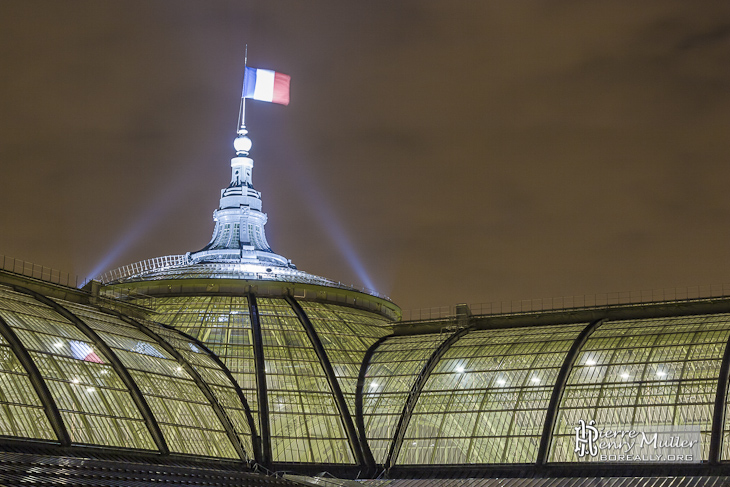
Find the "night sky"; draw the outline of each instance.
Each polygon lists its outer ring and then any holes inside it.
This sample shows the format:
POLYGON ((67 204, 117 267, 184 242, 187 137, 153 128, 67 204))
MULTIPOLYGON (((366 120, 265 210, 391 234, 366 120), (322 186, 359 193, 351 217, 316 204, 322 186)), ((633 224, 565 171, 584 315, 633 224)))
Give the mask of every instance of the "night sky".
POLYGON ((149 258, 198 250, 210 241, 220 190, 229 183, 246 42, 249 66, 279 70, 292 76, 290 106, 248 102, 247 123, 253 143, 254 185, 262 193, 268 239, 274 251, 291 259, 302 270, 347 283, 371 285, 406 309, 448 305, 730 283, 730 3, 726 1, 371 1, 56 1, 0 1, 0 253, 82 276, 149 258))

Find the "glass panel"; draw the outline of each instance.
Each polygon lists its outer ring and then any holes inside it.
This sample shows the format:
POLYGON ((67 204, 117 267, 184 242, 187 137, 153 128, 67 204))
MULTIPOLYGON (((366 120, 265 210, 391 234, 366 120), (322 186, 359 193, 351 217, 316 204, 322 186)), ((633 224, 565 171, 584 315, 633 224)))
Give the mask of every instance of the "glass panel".
POLYGON ((272 455, 274 461, 289 462, 343 463, 354 463, 354 458, 347 440, 338 410, 322 367, 304 328, 285 299, 259 298, 257 302, 260 318, 265 358, 272 440, 272 455))
POLYGON ((427 361, 442 342, 448 338, 449 334, 428 334, 415 336, 398 336, 387 339, 379 345, 371 358, 363 386, 363 416, 367 438, 376 462, 383 464, 386 460, 396 427, 411 389, 427 361))
POLYGON ((142 449, 156 449, 141 416, 129 393, 107 359, 81 331, 52 309, 26 296, 10 291, 4 291, 0 305, 0 314, 14 330, 36 364, 63 418, 72 441, 76 443, 142 449))
POLYGON ((231 372, 245 396, 260 431, 255 373, 255 363, 252 342, 252 335, 247 297, 213 296, 186 296, 184 297, 163 297, 154 299, 150 304, 157 313, 153 320, 170 326, 190 335, 204 343, 225 365, 231 372))
MULTIPOLYGON (((44 412, 42 403, 36 394, 30 380, 29 375, 7 343, 0 336, 0 435, 7 436, 53 440, 57 439, 44 412)), ((0 286, 0 301, 4 296, 4 288, 0 286)))
MULTIPOLYGON (((594 421, 599 429, 617 430, 672 426, 698 426, 701 433, 703 460, 708 458, 711 423, 718 375, 726 343, 730 334, 730 320, 725 316, 714 315, 608 322, 599 326, 589 338, 578 355, 564 391, 556 422, 549 460, 555 462, 592 461, 591 456, 579 457, 574 454, 575 430, 579 420, 594 421)), ((726 446, 723 458, 728 458, 726 446)), ((730 429, 727 422, 724 429, 730 429)))
POLYGON ((377 315, 356 309, 344 307, 323 303, 300 301, 299 303, 307 315, 321 342, 331 363, 354 422, 356 385, 361 363, 368 348, 380 338, 391 333, 391 323, 377 315))
POLYGON ((208 384, 212 393, 225 412, 227 416, 232 423, 241 443, 249 458, 254 458, 251 430, 241 401, 232 382, 215 361, 201 348, 191 341, 183 338, 178 333, 151 322, 145 322, 146 326, 163 338, 176 349, 195 370, 200 376, 202 380, 208 384))
POLYGON ((587 324, 576 324, 475 331, 468 333, 450 347, 431 373, 415 407, 397 460, 398 464, 524 463, 535 462, 548 404, 558 373, 572 344, 587 324))
POLYGON ((131 325, 110 315, 69 303, 67 307, 85 321, 113 351, 127 369, 145 398, 162 431, 170 435, 165 437, 171 452, 232 458, 237 457, 232 445, 211 405, 196 383, 188 374, 182 364, 177 362, 162 346, 131 325))

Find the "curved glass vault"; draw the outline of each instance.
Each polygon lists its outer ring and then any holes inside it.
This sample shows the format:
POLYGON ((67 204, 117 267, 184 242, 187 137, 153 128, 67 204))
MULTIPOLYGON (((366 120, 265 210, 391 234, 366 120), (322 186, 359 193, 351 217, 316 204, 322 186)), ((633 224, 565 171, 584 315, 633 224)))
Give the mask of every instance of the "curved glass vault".
POLYGON ((730 461, 730 420, 727 415, 730 374, 730 301, 715 309, 661 307, 651 310, 624 309, 611 320, 595 312, 564 311, 535 323, 531 316, 471 317, 468 321, 396 324, 378 312, 358 308, 350 302, 322 299, 323 294, 239 292, 226 294, 194 292, 163 296, 146 301, 148 320, 111 310, 110 300, 92 303, 46 296, 19 286, 0 285, 0 439, 44 442, 50 444, 257 462, 266 465, 338 465, 375 470, 436 466, 484 465, 489 466, 611 463, 596 456, 578 455, 577 428, 581 421, 609 431, 678 430, 697 434, 699 463, 714 464, 730 461))
POLYGON ((251 423, 245 419, 244 407, 235 392, 237 388, 203 345, 179 333, 152 323, 111 314, 92 307, 22 292, 0 285, 1 384, 0 433, 4 436, 49 440, 64 445, 88 445, 189 455, 247 460, 254 458, 251 423))

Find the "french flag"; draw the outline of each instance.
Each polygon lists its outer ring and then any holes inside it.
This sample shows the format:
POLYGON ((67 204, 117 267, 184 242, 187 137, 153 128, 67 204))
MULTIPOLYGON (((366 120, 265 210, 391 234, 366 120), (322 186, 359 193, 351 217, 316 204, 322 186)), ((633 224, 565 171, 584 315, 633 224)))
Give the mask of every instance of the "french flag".
POLYGON ((244 75, 244 81, 242 97, 285 105, 289 105, 290 95, 290 76, 285 74, 270 70, 246 67, 244 75))

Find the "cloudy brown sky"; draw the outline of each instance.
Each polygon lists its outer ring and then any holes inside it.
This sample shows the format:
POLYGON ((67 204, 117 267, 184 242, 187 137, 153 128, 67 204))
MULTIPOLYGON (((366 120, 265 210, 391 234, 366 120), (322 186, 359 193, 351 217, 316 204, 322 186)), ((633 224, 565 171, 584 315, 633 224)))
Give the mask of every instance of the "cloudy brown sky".
POLYGON ((148 258, 200 249, 209 240, 220 189, 228 184, 245 43, 249 44, 249 66, 277 69, 293 76, 289 107, 249 102, 246 119, 254 145, 254 184, 262 193, 272 248, 308 272, 359 285, 371 284, 405 308, 730 283, 730 2, 724 1, 338 1, 13 1, 0 1, 0 253, 85 277, 101 266, 111 268, 148 258))

